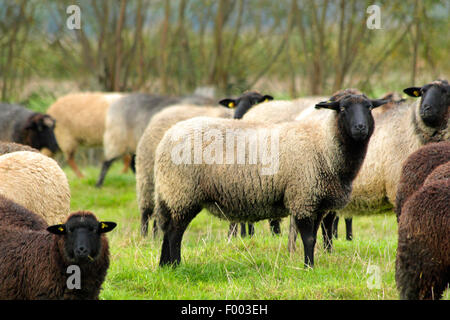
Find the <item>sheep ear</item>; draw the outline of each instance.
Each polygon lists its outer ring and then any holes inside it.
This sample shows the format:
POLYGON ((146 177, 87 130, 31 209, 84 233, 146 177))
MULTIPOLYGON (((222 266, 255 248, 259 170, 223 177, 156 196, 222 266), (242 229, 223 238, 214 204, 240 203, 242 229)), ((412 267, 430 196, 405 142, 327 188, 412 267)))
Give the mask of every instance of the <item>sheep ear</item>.
POLYGON ((373 99, 372 101, 371 99, 372 108, 376 108, 385 104, 391 102, 391 99, 373 99))
POLYGON ((418 97, 422 96, 421 87, 410 87, 405 89, 404 88, 403 92, 412 97, 418 97))
POLYGON ((339 105, 340 105, 339 101, 334 101, 328 100, 330 101, 324 101, 317 104, 315 106, 316 109, 324 108, 331 109, 337 111, 339 110, 339 105))
POLYGON ((63 224, 58 224, 56 225, 48 226, 47 231, 53 234, 59 235, 63 235, 66 234, 66 226, 63 224))
POLYGON ((274 99, 272 96, 268 95, 264 95, 259 101, 259 103, 266 102, 270 101, 274 99))
POLYGON ((232 99, 224 99, 220 101, 219 100, 219 104, 220 104, 226 107, 230 108, 234 108, 236 105, 236 101, 232 99))
POLYGON ((100 221, 99 224, 98 232, 100 233, 104 233, 112 231, 116 226, 117 224, 113 222, 104 221, 100 221))

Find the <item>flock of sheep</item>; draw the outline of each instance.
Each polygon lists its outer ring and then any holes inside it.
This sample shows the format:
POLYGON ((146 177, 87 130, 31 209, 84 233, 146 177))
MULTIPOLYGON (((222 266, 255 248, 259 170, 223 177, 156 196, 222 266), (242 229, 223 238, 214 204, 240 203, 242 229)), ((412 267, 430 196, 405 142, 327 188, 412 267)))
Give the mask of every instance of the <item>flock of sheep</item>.
POLYGON ((115 222, 98 220, 93 213, 85 211, 70 213, 70 189, 66 176, 58 164, 50 156, 60 150, 77 176, 84 177, 74 160, 78 146, 103 146, 104 160, 96 186, 100 188, 112 163, 121 157, 136 174, 136 191, 141 220, 141 235, 147 237, 149 219, 154 218, 153 232, 163 231, 160 265, 175 266, 181 262, 181 246, 183 235, 190 222, 204 207, 213 215, 230 222, 230 235, 235 235, 239 223, 242 235, 254 233, 253 222, 268 219, 273 233, 280 234, 280 219, 290 216, 288 250, 294 251, 298 232, 303 243, 305 267, 314 267, 314 251, 318 229, 322 227, 325 249, 331 250, 339 216, 346 217, 347 239, 352 239, 351 216, 386 212, 394 208, 398 218, 398 244, 396 266, 396 282, 402 299, 439 299, 450 282, 450 86, 446 80, 437 80, 423 86, 407 88, 404 92, 417 100, 406 100, 392 94, 373 100, 356 89, 341 90, 330 97, 309 97, 292 100, 273 100, 273 96, 247 91, 236 99, 226 98, 216 104, 213 99, 198 95, 172 97, 135 93, 73 93, 60 98, 43 115, 14 104, 0 104, 0 287, 0 299, 97 299, 109 265, 108 242, 104 234, 114 229, 115 222), (73 264, 81 269, 82 289, 67 287, 67 270, 73 264))

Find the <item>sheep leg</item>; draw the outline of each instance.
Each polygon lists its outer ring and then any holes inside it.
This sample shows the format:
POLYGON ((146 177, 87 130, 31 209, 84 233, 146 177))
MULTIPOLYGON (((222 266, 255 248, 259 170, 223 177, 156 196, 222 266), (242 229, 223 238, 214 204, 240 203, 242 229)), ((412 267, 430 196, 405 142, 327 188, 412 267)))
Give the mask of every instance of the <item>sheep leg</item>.
POLYGON ((255 231, 254 232, 255 228, 254 230, 254 224, 248 223, 248 234, 251 238, 253 236, 255 231))
POLYGON ((338 239, 338 228, 339 216, 336 215, 336 216, 334 220, 332 228, 333 228, 332 233, 333 237, 337 239, 338 239))
POLYGON ((298 230, 297 229, 294 217, 291 214, 290 221, 289 231, 288 244, 288 250, 290 253, 294 253, 296 249, 295 247, 296 243, 297 235, 298 230))
POLYGON ((183 235, 189 224, 195 217, 201 209, 199 208, 193 208, 185 211, 185 214, 182 213, 177 216, 181 217, 175 221, 169 216, 166 214, 170 214, 168 208, 164 204, 160 204, 159 210, 165 210, 164 216, 169 219, 163 226, 164 230, 164 235, 160 261, 160 266, 170 265, 175 266, 179 265, 181 261, 181 244, 183 235))
POLYGON ((124 165, 122 171, 122 173, 126 173, 127 172, 129 167, 130 167, 131 159, 131 155, 127 154, 125 156, 124 154, 123 161, 124 165))
POLYGON ((84 178, 84 176, 80 170, 79 169, 74 159, 74 152, 71 152, 68 157, 67 161, 69 165, 72 169, 78 178, 84 178))
POLYGON ((314 249, 317 237, 317 232, 320 225, 323 213, 319 213, 308 218, 304 218, 300 219, 296 218, 295 219, 296 224, 301 236, 304 247, 305 260, 304 258, 305 267, 314 268, 314 249))
POLYGON ((99 188, 102 186, 106 175, 113 162, 117 159, 117 157, 103 162, 101 172, 98 180, 96 184, 96 187, 99 188))
POLYGON ((333 238, 333 224, 336 217, 336 212, 332 211, 331 211, 324 217, 321 225, 322 229, 323 240, 324 248, 325 249, 329 252, 331 252, 333 248, 333 242, 332 244, 333 238))
POLYGON ((157 224, 156 220, 154 220, 153 227, 153 236, 154 240, 156 238, 158 234, 159 228, 157 224))
POLYGON ((131 156, 130 167, 133 173, 135 174, 136 172, 136 154, 132 154, 131 156))
POLYGON ((146 237, 148 234, 148 222, 151 215, 151 210, 149 215, 149 209, 144 209, 141 215, 141 235, 142 237, 146 237))
POLYGON ((271 231, 273 235, 280 235, 281 233, 280 224, 280 220, 270 220, 269 222, 271 231))
POLYGON ((237 223, 230 223, 229 228, 228 236, 229 238, 234 237, 236 237, 237 233, 237 225, 238 227, 237 223))
POLYGON ((352 226, 352 218, 345 218, 346 230, 346 240, 352 241, 351 240, 353 239, 352 226))
POLYGON ((246 224, 244 223, 240 223, 241 231, 241 237, 246 237, 247 233, 246 235, 246 224))

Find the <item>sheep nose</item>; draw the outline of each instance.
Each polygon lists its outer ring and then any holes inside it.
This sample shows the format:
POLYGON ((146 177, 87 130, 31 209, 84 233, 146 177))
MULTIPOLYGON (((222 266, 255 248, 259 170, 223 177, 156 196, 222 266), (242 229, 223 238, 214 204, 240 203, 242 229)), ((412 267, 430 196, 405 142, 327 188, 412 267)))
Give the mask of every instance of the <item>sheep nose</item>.
POLYGON ((366 125, 362 124, 357 124, 356 126, 355 124, 355 129, 356 129, 362 132, 362 131, 366 130, 366 125))
POLYGON ((88 251, 86 247, 84 246, 80 246, 76 248, 75 252, 77 256, 82 257, 83 257, 88 255, 88 251))

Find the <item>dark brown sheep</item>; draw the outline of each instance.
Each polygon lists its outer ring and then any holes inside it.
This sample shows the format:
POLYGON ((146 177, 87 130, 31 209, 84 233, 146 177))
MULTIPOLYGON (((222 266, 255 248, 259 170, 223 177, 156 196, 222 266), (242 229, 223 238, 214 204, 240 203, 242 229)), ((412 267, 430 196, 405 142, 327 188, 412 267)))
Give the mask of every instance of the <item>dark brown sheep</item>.
POLYGON ((1 155, 18 151, 23 151, 38 152, 40 151, 36 149, 31 147, 30 146, 12 142, 8 142, 0 141, 0 155, 1 155))
POLYGON ((425 186, 433 183, 439 180, 449 180, 450 178, 450 161, 447 162, 437 167, 426 179, 423 185, 425 186))
POLYGON ((30 214, 30 211, 24 207, 1 195, 0 196, 0 227, 10 227, 21 228, 31 230, 43 230, 48 226, 45 220, 40 216, 36 214, 30 214))
POLYGON ((404 204, 410 196, 420 188, 427 177, 436 167, 450 160, 450 141, 444 141, 437 143, 431 143, 422 147, 410 155, 403 164, 400 181, 398 187, 396 197, 395 210, 398 222, 404 204))
MULTIPOLYGON (((99 222, 92 213, 79 211, 70 215, 65 223, 48 227, 47 229, 36 230, 0 225, 0 299, 30 300, 41 299, 97 299, 109 265, 109 255, 108 242, 103 233, 111 231, 117 224, 110 222, 99 222), (70 265, 79 267, 80 287, 76 288, 69 287, 68 279, 73 275, 69 272, 70 265)), ((11 207, 10 216, 12 220, 12 213, 17 213, 26 209, 7 204, 11 207)), ((38 221, 39 217, 28 210, 29 219, 38 221)), ((18 222, 11 221, 13 225, 18 222)), ((26 217, 22 215, 19 219, 26 217)))
POLYGON ((396 262, 396 281, 401 299, 415 300, 420 299, 440 299, 450 280, 450 184, 450 180, 444 179, 425 185, 412 195, 405 203, 399 220, 398 243, 396 262))

